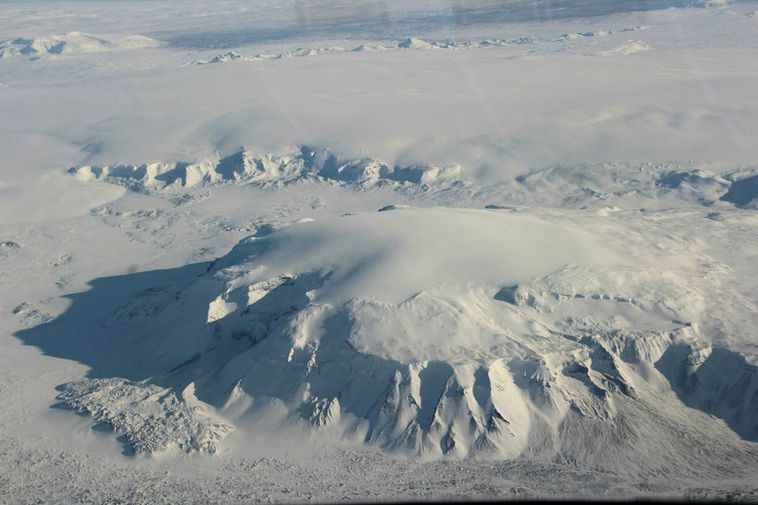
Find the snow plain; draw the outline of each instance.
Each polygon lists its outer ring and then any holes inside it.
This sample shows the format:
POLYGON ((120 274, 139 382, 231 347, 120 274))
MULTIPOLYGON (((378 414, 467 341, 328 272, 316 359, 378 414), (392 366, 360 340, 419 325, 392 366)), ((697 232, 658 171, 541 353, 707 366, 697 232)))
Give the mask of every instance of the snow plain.
POLYGON ((550 497, 716 497, 755 500, 758 496, 758 212, 758 19, 755 2, 615 1, 397 1, 58 1, 0 2, 0 376, 0 502, 277 502, 550 497))

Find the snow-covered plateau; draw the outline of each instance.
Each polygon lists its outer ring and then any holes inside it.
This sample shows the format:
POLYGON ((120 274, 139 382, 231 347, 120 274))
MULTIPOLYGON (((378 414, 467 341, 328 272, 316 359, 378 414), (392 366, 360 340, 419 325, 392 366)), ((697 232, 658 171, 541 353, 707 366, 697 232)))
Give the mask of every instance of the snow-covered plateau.
POLYGON ((197 503, 405 501, 439 499, 630 498, 758 499, 758 4, 750 1, 371 1, 39 0, 0 2, 0 418, 0 503, 197 503))

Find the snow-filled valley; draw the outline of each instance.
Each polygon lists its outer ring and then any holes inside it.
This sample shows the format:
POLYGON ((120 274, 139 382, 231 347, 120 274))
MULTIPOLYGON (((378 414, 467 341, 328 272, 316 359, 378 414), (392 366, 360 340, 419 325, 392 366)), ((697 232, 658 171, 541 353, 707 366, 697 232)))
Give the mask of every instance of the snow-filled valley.
POLYGON ((206 1, 0 1, 0 364, 0 502, 268 502, 628 497, 758 499, 758 147, 758 4, 753 2, 480 0, 476 2, 206 1))

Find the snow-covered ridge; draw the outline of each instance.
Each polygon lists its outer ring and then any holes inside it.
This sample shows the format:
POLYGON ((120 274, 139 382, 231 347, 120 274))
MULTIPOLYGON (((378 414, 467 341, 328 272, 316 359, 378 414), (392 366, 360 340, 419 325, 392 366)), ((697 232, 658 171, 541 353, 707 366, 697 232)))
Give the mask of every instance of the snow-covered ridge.
POLYGON ((548 42, 568 42, 609 36, 620 33, 627 33, 647 29, 647 25, 613 30, 591 31, 576 33, 567 33, 551 39, 547 39, 525 36, 511 39, 495 38, 488 38, 477 40, 436 40, 413 37, 391 42, 381 42, 365 43, 352 48, 332 47, 298 48, 290 51, 260 53, 248 56, 232 51, 219 54, 209 59, 192 61, 192 65, 201 65, 213 63, 224 63, 237 60, 244 61, 261 61, 315 56, 330 53, 388 51, 395 50, 446 50, 475 49, 529 45, 548 42))
POLYGON ((324 148, 301 146, 280 153, 258 154, 242 149, 226 157, 187 162, 158 163, 71 167, 66 172, 82 181, 98 181, 121 185, 134 191, 176 193, 203 187, 226 184, 252 184, 259 187, 272 188, 296 183, 315 182, 348 186, 360 190, 382 187, 408 190, 417 195, 423 193, 432 198, 437 194, 484 205, 541 205, 579 207, 591 203, 611 209, 615 206, 638 205, 642 197, 650 203, 669 197, 709 206, 721 200, 746 209, 758 207, 758 168, 752 167, 713 171, 688 163, 652 163, 632 164, 617 162, 541 168, 515 177, 512 181, 482 185, 468 179, 464 168, 459 165, 439 166, 424 163, 404 166, 394 166, 373 158, 344 159, 324 148))
POLYGON ((69 54, 102 52, 111 50, 138 49, 157 47, 161 45, 160 41, 141 35, 132 34, 126 35, 95 35, 79 32, 71 32, 61 35, 52 35, 44 37, 30 38, 17 38, 0 41, 0 59, 17 56, 24 56, 35 59, 45 56, 52 56, 69 54))
POLYGON ((68 172, 83 181, 101 180, 112 183, 124 185, 132 189, 150 191, 172 191, 201 186, 228 183, 271 185, 279 185, 305 180, 329 181, 344 184, 355 184, 364 187, 386 184, 403 184, 428 185, 443 182, 453 182, 461 178, 461 167, 456 165, 443 167, 424 164, 405 166, 391 166, 371 158, 343 160, 325 149, 306 147, 299 147, 282 154, 270 154, 256 157, 244 149, 224 158, 193 162, 159 163, 136 165, 87 166, 69 168, 68 172))
MULTIPOLYGON (((477 40, 435 40, 412 37, 396 41, 365 43, 352 48, 334 47, 308 47, 280 52, 268 52, 251 55, 243 55, 233 51, 219 54, 208 59, 196 60, 190 63, 197 66, 212 63, 224 63, 237 60, 244 61, 261 61, 316 56, 329 53, 350 52, 367 52, 397 50, 454 50, 528 45, 541 43, 570 42, 601 37, 647 29, 645 26, 623 28, 618 30, 605 30, 569 33, 563 34, 555 38, 538 38, 526 36, 511 39, 495 38, 488 38, 477 40)), ((19 56, 37 59, 42 57, 116 50, 154 48, 162 45, 161 41, 145 36, 136 34, 116 35, 97 35, 80 32, 70 32, 65 34, 29 38, 19 37, 0 41, 0 59, 19 56)))

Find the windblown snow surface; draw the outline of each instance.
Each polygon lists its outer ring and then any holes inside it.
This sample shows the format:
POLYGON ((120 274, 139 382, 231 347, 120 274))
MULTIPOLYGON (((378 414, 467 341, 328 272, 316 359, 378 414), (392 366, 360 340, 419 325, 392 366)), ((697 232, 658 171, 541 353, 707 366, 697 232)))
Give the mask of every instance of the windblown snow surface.
POLYGON ((155 2, 3 2, 0 15, 0 281, 0 502, 216 503, 576 497, 758 498, 758 151, 758 27, 752 2, 264 2, 155 2))

